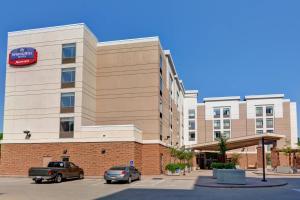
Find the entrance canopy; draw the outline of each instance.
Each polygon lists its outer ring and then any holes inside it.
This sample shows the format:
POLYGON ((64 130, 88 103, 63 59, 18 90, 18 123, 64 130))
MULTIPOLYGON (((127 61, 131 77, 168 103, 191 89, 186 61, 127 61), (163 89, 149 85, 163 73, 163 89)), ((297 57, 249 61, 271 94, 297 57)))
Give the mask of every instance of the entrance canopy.
MULTIPOLYGON (((278 140, 279 140, 285 137, 284 135, 275 134, 271 133, 267 133, 263 134, 255 135, 241 137, 235 138, 231 138, 227 140, 227 149, 230 150, 242 148, 257 145, 259 145, 263 138, 264 138, 264 143, 267 144, 272 144, 278 140)), ((190 146, 192 150, 209 151, 218 151, 218 141, 215 141, 211 142, 201 144, 197 144, 193 145, 190 146)))

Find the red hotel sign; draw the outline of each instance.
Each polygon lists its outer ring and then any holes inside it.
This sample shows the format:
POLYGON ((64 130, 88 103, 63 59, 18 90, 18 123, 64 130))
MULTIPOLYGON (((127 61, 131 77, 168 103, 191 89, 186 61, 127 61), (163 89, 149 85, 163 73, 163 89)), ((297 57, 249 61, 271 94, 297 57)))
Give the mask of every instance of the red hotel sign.
POLYGON ((9 64, 15 66, 24 66, 33 64, 37 62, 37 57, 38 55, 36 49, 29 47, 25 47, 23 48, 18 48, 11 51, 9 55, 9 64))

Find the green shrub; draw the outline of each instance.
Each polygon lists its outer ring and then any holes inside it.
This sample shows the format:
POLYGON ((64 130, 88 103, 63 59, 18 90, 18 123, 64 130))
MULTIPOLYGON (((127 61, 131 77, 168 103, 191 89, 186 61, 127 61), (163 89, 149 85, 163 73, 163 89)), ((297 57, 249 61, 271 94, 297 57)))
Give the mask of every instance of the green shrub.
POLYGON ((177 170, 180 169, 180 170, 184 170, 186 166, 186 164, 182 163, 170 163, 166 165, 165 169, 168 170, 173 173, 177 170))
POLYGON ((230 162, 228 163, 224 163, 224 169, 236 169, 235 164, 235 163, 230 162))
POLYGON ((4 139, 3 138, 3 133, 0 133, 0 140, 4 139))
POLYGON ((211 168, 216 169, 235 169, 235 164, 231 162, 227 163, 219 163, 215 162, 211 164, 211 168))

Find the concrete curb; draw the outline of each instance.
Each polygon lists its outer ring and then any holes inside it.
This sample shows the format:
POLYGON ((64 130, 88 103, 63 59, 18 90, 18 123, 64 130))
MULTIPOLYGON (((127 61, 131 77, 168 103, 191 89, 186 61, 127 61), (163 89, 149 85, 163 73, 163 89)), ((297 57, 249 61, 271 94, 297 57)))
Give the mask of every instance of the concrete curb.
POLYGON ((275 187, 279 187, 284 186, 289 184, 286 182, 282 183, 266 185, 223 185, 225 184, 213 185, 197 184, 194 185, 198 187, 217 188, 260 188, 275 187))

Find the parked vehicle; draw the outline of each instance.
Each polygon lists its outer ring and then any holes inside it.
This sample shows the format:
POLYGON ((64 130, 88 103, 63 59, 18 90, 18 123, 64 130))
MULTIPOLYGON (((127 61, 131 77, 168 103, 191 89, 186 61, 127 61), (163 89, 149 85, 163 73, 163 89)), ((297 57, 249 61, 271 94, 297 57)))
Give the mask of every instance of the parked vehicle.
POLYGON ((84 178, 84 173, 83 169, 82 169, 71 162, 63 161, 59 161, 55 162, 49 162, 48 167, 33 167, 29 169, 29 177, 33 177, 32 178, 35 182, 36 183, 40 183, 44 180, 49 181, 54 181, 58 183, 62 182, 64 178, 65 179, 77 178, 82 179, 84 178))
POLYGON ((104 179, 105 179, 107 184, 109 184, 113 181, 125 181, 129 183, 130 183, 135 180, 140 180, 141 178, 141 174, 135 167, 131 166, 115 166, 104 172, 104 179))

